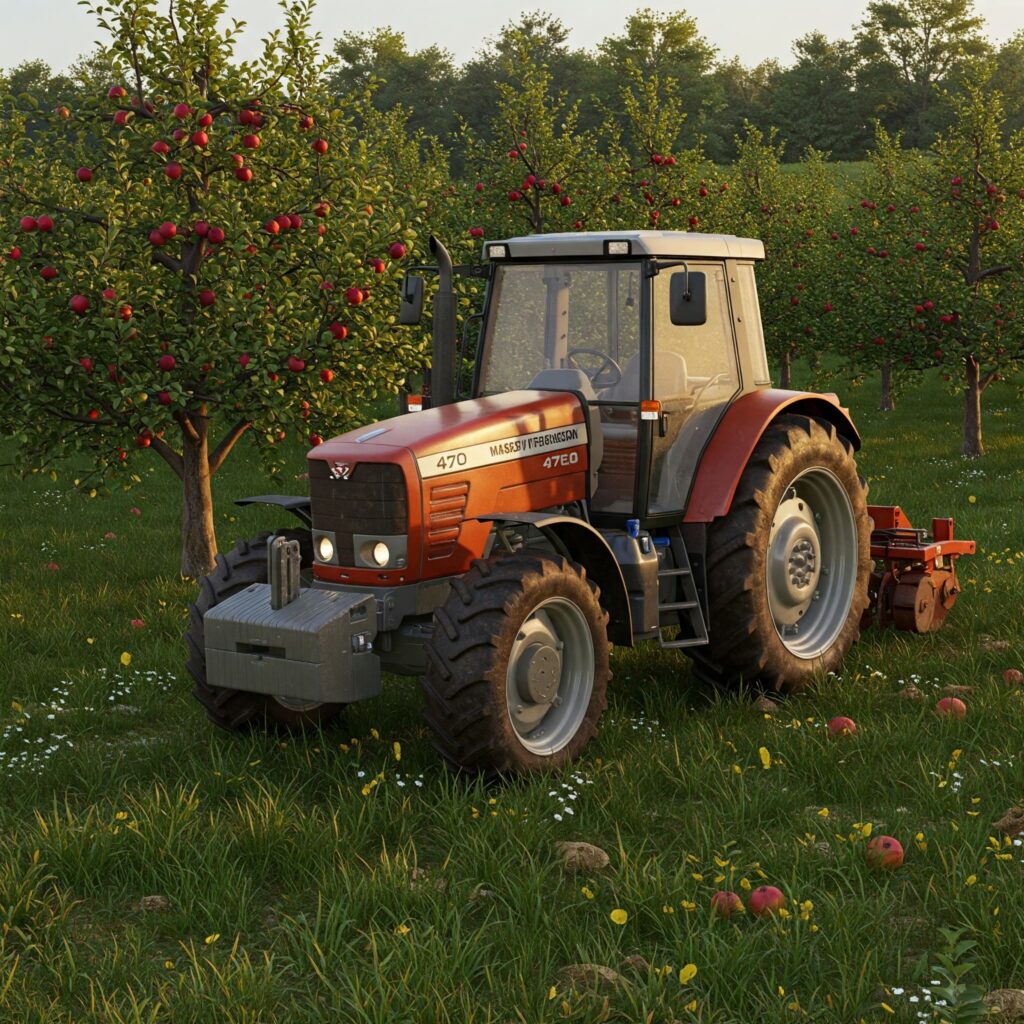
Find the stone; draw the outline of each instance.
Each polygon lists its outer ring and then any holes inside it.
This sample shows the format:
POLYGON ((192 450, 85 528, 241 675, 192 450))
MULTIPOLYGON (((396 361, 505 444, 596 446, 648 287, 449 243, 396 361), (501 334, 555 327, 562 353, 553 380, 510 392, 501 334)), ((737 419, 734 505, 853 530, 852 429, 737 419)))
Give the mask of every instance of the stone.
POLYGON ((171 902, 168 897, 161 895, 149 895, 141 898, 140 903, 140 907, 143 911, 150 912, 157 912, 168 911, 171 907, 171 902))
POLYGON ((1015 837, 1024 833, 1024 807, 1015 806, 1008 809, 1001 818, 993 823, 993 827, 1006 836, 1015 837))
POLYGON ((557 841, 554 847, 562 859, 563 867, 569 872, 596 872, 608 867, 610 860, 609 855, 602 849, 587 842, 557 841))
POLYGON ((1024 990, 1018 989, 998 989, 990 992, 984 997, 984 1002, 990 1007, 993 1018, 999 1021, 1024 1021, 1024 990))
POLYGON ((634 954, 625 958, 620 965, 621 969, 644 975, 650 974, 651 969, 651 965, 644 957, 638 954, 634 954))
POLYGON ((772 713, 778 709, 780 705, 766 696, 760 695, 755 702, 756 709, 764 713, 772 713))
POLYGON ((559 972, 559 981, 564 985, 581 991, 586 990, 594 990, 605 992, 626 984, 625 979, 614 970, 606 966, 588 963, 566 965, 559 972))

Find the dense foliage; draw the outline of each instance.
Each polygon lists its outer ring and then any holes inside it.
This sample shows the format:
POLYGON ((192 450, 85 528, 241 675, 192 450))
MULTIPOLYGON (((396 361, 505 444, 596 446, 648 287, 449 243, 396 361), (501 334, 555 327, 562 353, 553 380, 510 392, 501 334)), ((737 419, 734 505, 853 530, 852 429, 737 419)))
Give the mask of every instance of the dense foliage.
MULTIPOLYGON (((0 421, 29 469, 75 453, 88 489, 158 453, 183 482, 183 573, 205 572, 216 550, 210 480, 242 435, 255 436, 273 466, 281 442, 313 443, 365 416, 373 400, 398 391, 425 366, 424 333, 394 324, 401 267, 429 259, 426 236, 437 233, 461 262, 475 259, 481 238, 533 232, 651 228, 734 233, 764 238, 768 257, 758 276, 767 345, 784 387, 796 358, 844 384, 881 373, 884 408, 923 371, 937 366, 963 398, 963 453, 982 455, 981 395, 992 381, 1020 374, 1024 345, 1018 323, 1024 229, 1024 137, 1003 105, 1000 82, 1020 92, 1012 41, 989 61, 969 0, 914 0, 870 4, 856 41, 846 48, 801 41, 795 75, 832 60, 860 78, 839 103, 817 102, 813 116, 831 115, 885 81, 885 67, 898 65, 908 74, 903 101, 914 122, 890 115, 876 96, 869 167, 859 176, 808 145, 790 165, 785 135, 804 144, 821 136, 790 119, 782 131, 742 122, 730 140, 732 162, 717 162, 710 100, 695 111, 694 100, 722 68, 688 16, 638 12, 591 62, 565 49, 565 31, 553 18, 533 14, 503 33, 480 60, 458 72, 438 53, 417 55, 421 97, 430 97, 431 59, 447 67, 454 101, 436 109, 456 118, 452 150, 432 133, 448 132, 396 90, 407 55, 400 35, 346 36, 337 44, 340 61, 323 57, 310 25, 312 0, 285 3, 285 24, 253 62, 233 58, 239 25, 224 26, 226 1, 175 0, 166 14, 151 0, 116 0, 93 8, 110 45, 57 79, 29 64, 10 75, 0 126, 0 421), (468 82, 476 108, 458 107, 468 82)), ((480 282, 461 283, 459 318, 471 340, 480 282)), ((853 137, 833 123, 835 139, 853 137)))

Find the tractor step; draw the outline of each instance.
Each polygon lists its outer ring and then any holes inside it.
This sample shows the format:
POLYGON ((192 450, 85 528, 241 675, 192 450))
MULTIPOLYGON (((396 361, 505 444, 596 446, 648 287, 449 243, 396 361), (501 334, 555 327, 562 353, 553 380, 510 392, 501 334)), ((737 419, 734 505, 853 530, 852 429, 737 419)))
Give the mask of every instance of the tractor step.
POLYGON ((661 649, 676 649, 706 645, 708 641, 707 630, 689 560, 681 536, 673 535, 671 539, 671 549, 678 566, 662 569, 658 573, 659 582, 664 579, 675 580, 674 599, 666 602, 659 601, 659 620, 662 613, 672 613, 678 617, 679 632, 672 640, 664 640, 659 629, 658 641, 661 649))

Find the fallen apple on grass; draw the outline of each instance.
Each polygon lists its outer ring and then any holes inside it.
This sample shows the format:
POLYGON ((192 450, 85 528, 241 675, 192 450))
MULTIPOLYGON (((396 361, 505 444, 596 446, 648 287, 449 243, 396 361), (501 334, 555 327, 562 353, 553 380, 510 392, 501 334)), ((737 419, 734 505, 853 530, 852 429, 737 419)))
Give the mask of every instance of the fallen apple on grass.
POLYGON ((866 858, 869 866, 877 870, 894 870, 903 864, 904 858, 904 851, 901 843, 893 837, 885 835, 881 835, 874 838, 866 845, 866 858))

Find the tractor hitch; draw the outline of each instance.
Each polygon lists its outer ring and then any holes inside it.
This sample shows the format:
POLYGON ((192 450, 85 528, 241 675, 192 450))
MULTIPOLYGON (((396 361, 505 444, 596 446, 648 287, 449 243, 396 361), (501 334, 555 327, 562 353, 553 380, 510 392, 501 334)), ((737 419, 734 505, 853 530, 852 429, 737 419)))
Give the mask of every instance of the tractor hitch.
POLYGON ((954 520, 950 518, 933 518, 930 537, 925 530, 915 529, 899 506, 869 506, 868 511, 875 525, 871 535, 871 555, 876 564, 869 581, 870 602, 860 625, 894 626, 897 630, 923 633, 938 630, 961 591, 954 564, 958 556, 975 554, 976 542, 954 538, 954 520))

